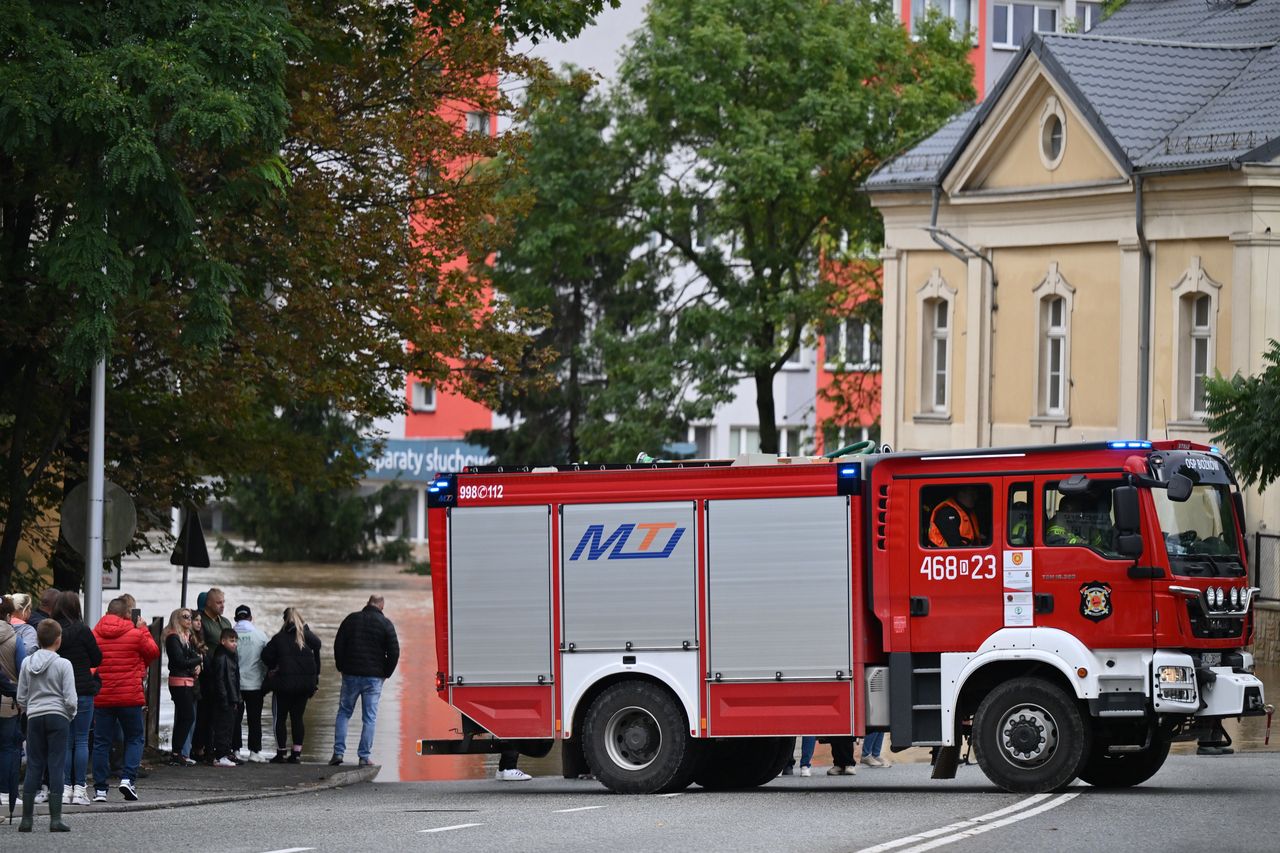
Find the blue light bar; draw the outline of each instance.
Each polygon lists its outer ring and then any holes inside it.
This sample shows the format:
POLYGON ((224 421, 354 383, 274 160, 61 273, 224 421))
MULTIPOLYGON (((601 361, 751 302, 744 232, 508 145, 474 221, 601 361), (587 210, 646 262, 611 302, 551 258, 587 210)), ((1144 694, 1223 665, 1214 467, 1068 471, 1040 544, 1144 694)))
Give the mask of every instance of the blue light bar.
POLYGON ((437 493, 440 491, 440 487, 436 486, 433 486, 428 489, 428 492, 433 493, 437 493))
POLYGON ((1210 452, 1219 455, 1222 453, 1220 448, 1213 444, 1210 448, 1210 452))
POLYGON ((1121 440, 1119 441, 1107 441, 1108 447, 1114 449, 1134 449, 1151 450, 1153 445, 1150 441, 1130 440, 1121 440))
POLYGON ((848 467, 842 467, 839 472, 840 477, 860 477, 860 468, 856 466, 850 466, 848 467))

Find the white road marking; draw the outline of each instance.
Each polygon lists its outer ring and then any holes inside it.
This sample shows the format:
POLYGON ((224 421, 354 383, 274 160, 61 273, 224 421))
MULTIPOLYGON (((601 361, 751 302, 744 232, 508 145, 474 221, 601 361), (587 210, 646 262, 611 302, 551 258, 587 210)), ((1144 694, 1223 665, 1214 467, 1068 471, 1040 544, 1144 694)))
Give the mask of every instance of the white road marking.
POLYGON ((665 798, 672 798, 680 796, 682 792, 673 792, 675 793, 670 793, 659 795, 660 797, 665 798))
POLYGON ((304 853, 304 851, 311 851, 315 849, 310 847, 295 847, 291 848, 287 848, 273 851, 269 851, 266 853, 304 853))
POLYGON ((973 818, 890 841, 858 851, 858 853, 879 853, 913 845, 900 853, 919 853, 1010 824, 1062 805, 1078 796, 1074 793, 1061 795, 1049 801, 1050 794, 1037 794, 1004 808, 973 818))
POLYGON ((595 805, 591 806, 588 806, 555 810, 554 813, 565 813, 578 812, 590 810, 601 809, 605 807, 601 805, 595 805))
POLYGON ((481 823, 468 823, 464 824, 454 825, 449 826, 434 828, 419 830, 420 833, 432 833, 448 831, 474 827, 480 826, 484 825, 481 823))

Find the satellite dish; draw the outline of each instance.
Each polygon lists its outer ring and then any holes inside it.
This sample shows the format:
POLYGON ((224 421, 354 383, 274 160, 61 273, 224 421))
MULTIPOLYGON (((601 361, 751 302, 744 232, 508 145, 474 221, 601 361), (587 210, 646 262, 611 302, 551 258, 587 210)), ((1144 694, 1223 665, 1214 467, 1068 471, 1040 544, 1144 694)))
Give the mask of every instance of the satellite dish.
MULTIPOLYGON (((132 540, 136 529, 137 517, 134 501, 124 489, 109 480, 104 485, 103 530, 102 556, 105 560, 120 555, 132 540)), ((66 542, 82 557, 87 549, 88 532, 89 483, 83 482, 73 488, 64 500, 61 510, 61 533, 66 542)))

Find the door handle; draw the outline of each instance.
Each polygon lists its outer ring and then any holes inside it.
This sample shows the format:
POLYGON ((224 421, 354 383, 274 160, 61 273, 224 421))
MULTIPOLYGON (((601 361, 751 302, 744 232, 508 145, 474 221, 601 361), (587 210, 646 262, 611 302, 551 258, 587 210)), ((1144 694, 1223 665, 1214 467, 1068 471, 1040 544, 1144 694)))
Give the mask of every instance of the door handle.
POLYGON ((929 613, 929 601, 928 597, 920 596, 911 596, 909 603, 909 614, 912 616, 927 616, 929 613))

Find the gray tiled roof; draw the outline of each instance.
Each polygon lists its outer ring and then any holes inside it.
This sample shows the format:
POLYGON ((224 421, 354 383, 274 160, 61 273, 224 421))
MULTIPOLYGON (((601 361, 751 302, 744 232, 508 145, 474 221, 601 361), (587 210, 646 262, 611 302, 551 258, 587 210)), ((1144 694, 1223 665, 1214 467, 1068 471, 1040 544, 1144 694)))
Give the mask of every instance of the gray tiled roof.
POLYGON ((1120 40, 1090 36, 1045 35, 1040 53, 1046 67, 1065 76, 1064 84, 1074 86, 1131 163, 1142 166, 1144 156, 1184 122, 1203 109, 1217 94, 1230 87, 1264 49, 1207 47, 1120 40))
POLYGON ((892 158, 881 165, 867 182, 867 187, 877 189, 916 186, 931 186, 940 181, 940 170, 945 165, 979 108, 977 104, 954 117, 935 133, 907 151, 892 158))
POLYGON ((1244 3, 1237 3, 1230 0, 1129 0, 1126 5, 1092 29, 1090 34, 1159 40, 1193 42, 1199 44, 1235 44, 1280 41, 1280 0, 1254 0, 1244 3))
POLYGON ((938 185, 994 104, 1003 94, 1019 66, 1034 53, 1115 155, 1130 171, 1207 167, 1241 161, 1265 161, 1280 155, 1280 17, 1280 0, 1261 0, 1231 8, 1207 5, 1205 0, 1132 0, 1120 13, 1086 35, 1057 34, 1031 37, 984 105, 961 114, 928 139, 880 167, 866 183, 867 190, 924 189, 938 185))

